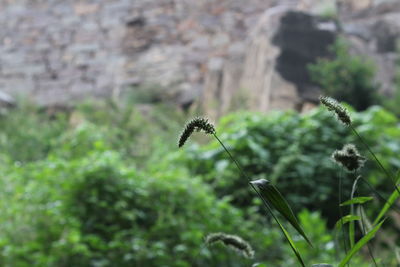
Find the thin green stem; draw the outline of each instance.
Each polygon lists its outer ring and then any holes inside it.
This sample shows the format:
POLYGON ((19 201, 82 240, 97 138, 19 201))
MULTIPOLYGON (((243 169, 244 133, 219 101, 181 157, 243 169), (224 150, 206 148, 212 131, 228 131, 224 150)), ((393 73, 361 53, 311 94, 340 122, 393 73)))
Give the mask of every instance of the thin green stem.
MULTIPOLYGON (((361 222, 361 228, 363 236, 365 236, 366 232, 364 224, 364 213, 360 208, 361 222)), ((367 246, 369 254, 374 263, 375 267, 377 267, 378 266, 375 259, 369 242, 367 242, 367 246)))
MULTIPOLYGON (((349 232, 350 250, 354 245, 355 241, 354 232, 355 234, 355 229, 354 222, 352 221, 350 222, 349 223, 349 232)), ((358 180, 362 177, 360 176, 359 176, 354 180, 350 197, 351 201, 354 198, 355 192, 357 188, 357 186, 358 180)), ((350 209, 350 214, 353 215, 354 215, 354 204, 351 204, 350 209)), ((354 175, 356 175, 356 172, 354 172, 354 175)))
MULTIPOLYGON (((342 175, 340 175, 339 178, 339 184, 338 188, 339 194, 338 198, 339 206, 338 204, 339 209, 339 213, 341 222, 342 225, 343 223, 343 214, 342 209, 340 204, 342 203, 341 197, 342 193, 342 175)), ((343 239, 343 244, 345 252, 345 254, 347 254, 347 250, 346 239, 345 231, 343 225, 342 226, 342 231, 343 239)), ((349 266, 348 263, 347 266, 349 266)))
MULTIPOLYGON (((214 132, 214 134, 213 135, 223 148, 229 156, 232 161, 233 161, 241 173, 248 181, 248 182, 251 187, 262 201, 267 210, 271 215, 277 224, 280 225, 280 223, 278 219, 274 214, 268 202, 267 201, 259 192, 251 182, 250 178, 245 173, 240 165, 232 155, 230 152, 214 132)), ((288 241, 288 242, 291 247, 290 240, 287 239, 286 234, 283 229, 279 227, 281 231, 285 237, 288 241)), ((301 259, 300 259, 302 266, 305 266, 301 259)), ((293 246, 292 249, 294 249, 293 246)))
MULTIPOLYGON (((351 195, 351 199, 353 199, 357 188, 357 184, 358 180, 362 180, 362 176, 358 176, 355 180, 352 187, 351 195)), ((373 261, 375 266, 377 267, 377 265, 371 249, 369 243, 367 243, 368 249, 369 254, 373 261)), ((365 229, 363 221, 363 213, 361 210, 361 230, 363 235, 365 236, 365 229)), ((352 204, 351 207, 351 213, 353 216, 354 212, 354 204, 352 204)), ((354 233, 354 222, 349 223, 352 227, 353 235, 354 233)), ((352 240, 353 242, 351 246, 355 245, 354 244, 354 235, 352 240)))
POLYGON ((381 195, 378 191, 374 189, 372 185, 365 179, 362 176, 361 179, 370 189, 378 198, 385 202, 385 204, 389 204, 390 206, 390 208, 394 209, 395 212, 399 214, 400 214, 400 210, 396 205, 396 203, 393 203, 393 205, 390 205, 390 204, 386 198, 381 195))
POLYGON ((226 151, 230 158, 235 164, 241 173, 248 181, 249 182, 251 182, 250 178, 249 178, 243 170, 239 163, 236 160, 225 146, 222 141, 218 138, 218 136, 214 133, 213 135, 224 149, 226 151))
POLYGON ((250 178, 245 173, 240 165, 232 155, 230 152, 216 134, 213 135, 224 149, 229 156, 230 158, 235 164, 243 176, 247 179, 249 184, 256 193, 261 200, 262 200, 264 204, 275 220, 276 221, 278 220, 272 212, 272 210, 267 202, 254 186, 251 182, 250 178))
POLYGON ((400 191, 392 174, 387 170, 384 167, 373 151, 372 151, 368 145, 356 130, 351 124, 350 127, 354 134, 358 137, 361 142, 366 148, 373 157, 382 170, 386 175, 392 182, 395 188, 400 195, 400 191))

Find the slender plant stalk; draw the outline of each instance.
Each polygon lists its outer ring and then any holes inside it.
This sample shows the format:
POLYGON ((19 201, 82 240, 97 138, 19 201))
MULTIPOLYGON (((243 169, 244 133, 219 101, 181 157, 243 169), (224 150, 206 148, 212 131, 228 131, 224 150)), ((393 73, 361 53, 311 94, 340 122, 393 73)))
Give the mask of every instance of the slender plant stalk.
POLYGON ((235 164, 241 173, 248 181, 249 182, 251 182, 251 180, 246 174, 243 170, 239 163, 236 160, 225 146, 222 141, 218 138, 218 137, 215 133, 213 134, 216 139, 220 144, 229 156, 230 158, 235 164))
MULTIPOLYGON (((370 189, 378 198, 385 202, 385 204, 390 204, 386 198, 384 197, 375 189, 373 187, 365 178, 361 177, 361 179, 370 189)), ((390 209, 391 207, 396 213, 400 215, 400 210, 398 206, 396 206, 396 203, 393 203, 393 205, 390 205, 390 209)))
MULTIPOLYGON (((235 163, 236 166, 244 177, 248 180, 248 182, 251 187, 262 201, 267 210, 271 215, 277 224, 280 225, 280 223, 276 216, 274 214, 269 204, 265 199, 259 192, 251 182, 251 180, 243 170, 239 163, 237 161, 223 143, 218 137, 215 132, 213 134, 214 136, 229 156, 231 160, 235 163)), ((286 237, 287 239, 286 234, 282 228, 280 226, 280 229, 285 237, 286 237)), ((289 245, 294 249, 291 244, 289 239, 288 241, 289 245)), ((305 266, 301 259, 300 260, 302 265, 305 266)))
POLYGON ((350 123, 350 127, 354 134, 358 137, 361 142, 366 148, 368 151, 373 157, 382 170, 386 175, 392 182, 397 192, 400 194, 400 191, 392 174, 387 170, 384 167, 373 151, 372 151, 368 145, 361 136, 351 124, 350 123))
MULTIPOLYGON (((354 232, 355 232, 354 222, 352 220, 349 224, 349 230, 350 248, 351 248, 354 246, 355 242, 354 232)), ((358 176, 353 183, 350 199, 353 199, 354 197, 355 192, 357 187, 357 183, 361 176, 358 176)), ((353 215, 354 213, 354 204, 351 204, 350 209, 350 214, 353 215)), ((355 171, 354 174, 356 174, 355 171)))
MULTIPOLYGON (((339 177, 339 184, 338 189, 339 193, 338 200, 339 204, 338 205, 339 209, 339 213, 341 222, 341 225, 343 222, 343 214, 342 209, 340 204, 342 203, 341 197, 342 193, 342 171, 339 177)), ((345 254, 347 254, 347 250, 346 239, 344 227, 343 226, 341 227, 342 229, 343 241, 344 251, 345 249, 345 254)), ((349 264, 346 265, 349 266, 349 264)))
MULTIPOLYGON (((364 223, 364 213, 360 208, 361 222, 361 230, 364 237, 366 233, 366 231, 364 223)), ((370 256, 374 263, 375 267, 377 267, 378 266, 374 257, 371 247, 370 243, 368 241, 367 245, 368 251, 370 256)))
POLYGON ((232 155, 230 152, 216 134, 214 134, 214 136, 221 145, 226 152, 229 156, 230 158, 235 164, 243 176, 247 179, 249 184, 256 193, 261 200, 262 200, 264 204, 275 220, 276 222, 277 220, 277 219, 273 213, 272 210, 267 202, 262 196, 251 182, 251 180, 243 170, 239 163, 236 160, 232 155))
MULTIPOLYGON (((358 180, 362 179, 362 176, 358 176, 354 182, 352 188, 351 194, 351 198, 349 199, 353 199, 356 191, 357 185, 358 180)), ((367 245, 369 254, 374 263, 375 267, 377 267, 377 263, 376 262, 369 243, 368 241, 367 245)), ((365 229, 363 220, 363 212, 361 212, 361 230, 364 237, 365 235, 365 229)), ((350 222, 349 227, 349 232, 352 231, 353 235, 354 233, 354 222, 350 222)), ((355 246, 354 245, 354 235, 350 239, 351 247, 355 246)), ((351 211, 350 211, 353 216, 354 212, 354 204, 352 204, 351 207, 351 211)))
MULTIPOLYGON (((329 97, 321 96, 320 101, 327 109, 335 114, 337 119, 346 126, 350 128, 352 131, 358 138, 375 160, 387 177, 390 179, 394 186, 396 191, 400 196, 400 191, 395 180, 393 175, 385 168, 375 154, 364 140, 356 130, 352 124, 352 121, 347 109, 340 105, 338 101, 334 99, 329 97)), ((371 234, 374 234, 379 228, 383 221, 379 224, 374 227, 375 232, 371 232, 365 235, 365 231, 364 227, 363 218, 361 218, 362 227, 362 231, 367 241, 371 238, 371 234)), ((347 251, 344 261, 348 264, 351 257, 354 252, 354 247, 352 247, 354 243, 354 236, 350 236, 350 247, 351 245, 350 255, 347 255, 347 251)), ((340 205, 341 203, 341 177, 340 175, 339 186, 339 209, 341 218, 343 217, 340 205)), ((369 244, 367 243, 370 255, 374 262, 375 266, 377 266, 376 262, 373 256, 372 251, 369 244)), ((357 182, 358 178, 357 178, 353 185, 351 197, 352 200, 355 190, 355 186, 357 182)), ((353 231, 349 235, 354 234, 354 225, 351 225, 348 232, 353 231)), ((373 188, 367 181, 363 179, 371 189, 375 192, 373 188)), ((353 205, 351 205, 351 213, 353 213, 353 205)), ((346 242, 344 242, 345 248, 346 250, 346 242)), ((360 246, 356 249, 359 250, 360 246)), ((360 240, 355 246, 361 241, 360 240)), ((343 266, 342 263, 339 265, 343 266)))

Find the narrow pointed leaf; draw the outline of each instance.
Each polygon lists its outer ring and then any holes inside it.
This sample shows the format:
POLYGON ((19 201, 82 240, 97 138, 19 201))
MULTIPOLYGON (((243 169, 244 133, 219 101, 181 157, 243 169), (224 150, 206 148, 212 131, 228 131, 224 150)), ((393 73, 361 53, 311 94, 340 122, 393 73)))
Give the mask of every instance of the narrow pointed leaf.
POLYGON ((394 190, 394 191, 391 195, 388 200, 384 205, 374 222, 373 224, 375 225, 376 224, 380 221, 390 208, 396 201, 399 197, 399 194, 397 190, 394 190))
POLYGON ((269 182, 268 180, 264 179, 258 179, 260 180, 251 181, 251 184, 255 185, 260 191, 260 193, 264 199, 274 207, 281 215, 285 217, 290 224, 297 230, 299 234, 301 234, 308 243, 312 246, 311 242, 306 235, 295 216, 287 201, 283 197, 276 187, 269 182))
POLYGON ((344 216, 336 222, 335 227, 338 230, 340 230, 342 226, 343 225, 349 222, 353 221, 360 220, 360 216, 352 215, 347 215, 345 216, 344 216))
POLYGON ((340 206, 344 206, 354 204, 362 204, 373 199, 373 197, 356 197, 354 198, 353 198, 340 204, 340 206))
POLYGON ((373 228, 363 237, 362 237, 346 255, 344 259, 340 262, 339 267, 343 267, 349 262, 352 257, 356 253, 375 236, 376 233, 380 228, 384 222, 386 220, 383 220, 373 228))
MULTIPOLYGON (((350 201, 347 201, 339 205, 342 206, 342 204, 346 204, 350 202, 350 214, 354 214, 354 203, 352 202, 358 202, 369 201, 364 198, 361 197, 356 199, 359 199, 357 200, 353 200, 356 198, 354 197, 357 187, 357 185, 358 181, 363 177, 361 176, 357 176, 353 183, 352 188, 350 199, 350 201)), ((350 249, 354 246, 355 242, 355 228, 354 221, 350 221, 349 224, 349 233, 350 249)))
POLYGON ((281 230, 285 236, 289 244, 296 256, 298 260, 303 267, 305 267, 305 265, 300 253, 295 245, 294 241, 293 240, 290 235, 284 227, 277 218, 276 221, 279 226, 281 230))
POLYGON ((353 220, 349 222, 349 237, 350 245, 350 249, 354 246, 355 242, 355 229, 354 220, 353 220))

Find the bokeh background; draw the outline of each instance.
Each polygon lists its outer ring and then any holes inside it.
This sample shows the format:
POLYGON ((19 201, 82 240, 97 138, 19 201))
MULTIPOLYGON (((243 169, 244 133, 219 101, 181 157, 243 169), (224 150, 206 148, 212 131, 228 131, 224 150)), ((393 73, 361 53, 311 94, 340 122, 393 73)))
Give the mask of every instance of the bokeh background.
MULTIPOLYGON (((321 93, 343 101, 351 113, 355 127, 388 170, 396 174, 400 167, 400 74, 399 70, 400 2, 395 0, 132 0, 0 0, 0 266, 253 266, 297 266, 297 261, 277 226, 263 210, 262 205, 216 140, 209 136, 194 134, 182 149, 178 149, 177 140, 186 121, 195 116, 206 116, 215 123, 218 135, 252 179, 268 179, 276 185, 288 201, 314 244, 312 248, 288 226, 307 264, 326 263, 337 264, 344 255, 340 232, 334 227, 340 216, 338 205, 338 180, 343 179, 343 200, 348 200, 354 179, 359 174, 386 199, 394 188, 373 160, 369 160, 358 174, 345 172, 330 159, 332 152, 347 143, 354 143, 365 157, 369 156, 358 139, 329 113, 317 104, 321 93), (255 249, 255 259, 247 259, 222 245, 206 246, 204 237, 213 232, 224 232, 241 236, 255 249)), ((388 220, 370 245, 379 264, 398 266, 400 257, 399 242, 400 218, 397 210, 388 212, 388 220)), ((366 217, 372 221, 384 203, 366 183, 359 182, 356 194, 375 198, 362 206, 366 217)), ((353 266, 373 266, 365 248, 352 259, 353 266)), ((357 225, 356 237, 362 237, 357 225)))

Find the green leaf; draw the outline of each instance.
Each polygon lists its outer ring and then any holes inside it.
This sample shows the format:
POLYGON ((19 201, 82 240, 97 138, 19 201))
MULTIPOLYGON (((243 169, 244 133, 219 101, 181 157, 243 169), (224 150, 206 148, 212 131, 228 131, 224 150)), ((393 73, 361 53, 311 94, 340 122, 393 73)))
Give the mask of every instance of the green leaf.
POLYGON ((357 242, 354 246, 346 255, 344 259, 340 262, 339 267, 343 267, 349 262, 353 255, 359 251, 362 247, 374 237, 376 233, 380 228, 384 222, 386 220, 383 220, 373 228, 362 238, 357 242))
POLYGON ((349 222, 349 235, 350 247, 351 249, 354 245, 355 241, 355 229, 354 220, 353 220, 349 222))
POLYGON ((376 224, 380 221, 390 208, 395 202, 398 199, 399 195, 398 190, 397 192, 396 188, 389 198, 387 202, 386 202, 381 210, 378 215, 373 224, 375 225, 376 224))
POLYGON ((288 203, 283 197, 276 187, 269 182, 268 180, 264 179, 258 179, 260 180, 251 181, 250 184, 257 186, 260 191, 261 196, 277 210, 281 215, 285 217, 288 221, 304 238, 312 247, 312 244, 301 227, 298 221, 288 203))
MULTIPOLYGON (((353 200, 355 199, 354 195, 357 188, 357 185, 358 181, 363 177, 359 176, 354 180, 354 182, 353 183, 350 200, 345 202, 346 204, 349 203, 350 203, 350 214, 354 214, 354 203, 352 202, 362 202, 369 201, 361 198, 363 197, 358 198, 358 200, 353 200)), ((350 249, 354 246, 355 242, 355 228, 354 221, 350 221, 349 224, 349 233, 350 249)), ((341 205, 342 206, 343 202, 341 205)))
POLYGON ((344 206, 354 204, 362 204, 373 199, 373 197, 355 197, 340 204, 340 206, 344 206))
POLYGON ((305 267, 304 261, 302 260, 301 255, 296 246, 293 240, 290 235, 277 218, 276 217, 276 222, 277 222, 281 230, 285 236, 289 244, 296 256, 298 260, 301 264, 304 267, 305 267))
POLYGON ((359 220, 361 219, 360 216, 352 215, 347 215, 345 216, 344 216, 336 222, 335 227, 335 229, 340 230, 342 226, 343 225, 349 222, 359 220))

